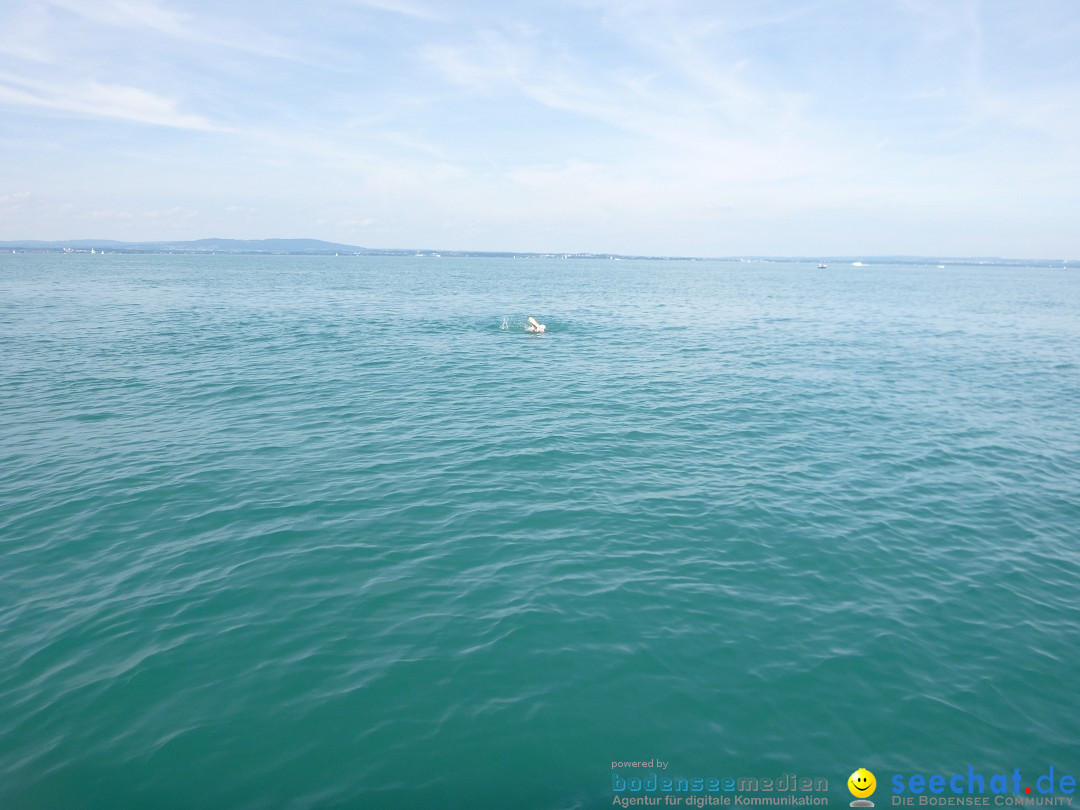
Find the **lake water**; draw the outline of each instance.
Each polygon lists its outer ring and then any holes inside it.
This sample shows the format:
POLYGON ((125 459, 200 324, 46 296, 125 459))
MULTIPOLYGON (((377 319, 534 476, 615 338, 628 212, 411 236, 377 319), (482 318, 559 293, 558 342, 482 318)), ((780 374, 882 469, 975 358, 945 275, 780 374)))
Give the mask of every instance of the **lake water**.
POLYGON ((7 808, 584 808, 612 806, 614 779, 650 774, 611 763, 660 758, 674 777, 827 777, 831 805, 847 806, 846 777, 860 765, 878 774, 877 806, 888 806, 891 774, 940 773, 1080 773, 1080 273, 1047 268, 872 266, 711 262, 345 257, 0 255, 0 806, 7 808), (529 314, 548 324, 544 336, 523 331, 529 314))

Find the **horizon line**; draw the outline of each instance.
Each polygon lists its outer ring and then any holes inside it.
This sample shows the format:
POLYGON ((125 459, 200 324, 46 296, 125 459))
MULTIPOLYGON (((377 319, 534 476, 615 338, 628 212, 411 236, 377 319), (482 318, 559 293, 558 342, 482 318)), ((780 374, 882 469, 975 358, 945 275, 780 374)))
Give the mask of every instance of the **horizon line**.
MULTIPOLYGON (((737 253, 723 255, 659 254, 626 253, 613 251, 522 250, 467 248, 372 247, 309 237, 268 237, 254 238, 232 237, 203 237, 177 240, 157 239, 129 241, 92 237, 84 238, 43 240, 39 239, 14 239, 0 240, 0 249, 62 250, 66 246, 78 244, 81 249, 108 248, 119 250, 134 248, 131 252, 160 252, 156 248, 138 250, 138 246, 178 246, 217 241, 250 243, 271 242, 300 242, 319 243, 329 246, 325 249, 344 248, 371 254, 425 254, 551 257, 614 257, 626 259, 662 259, 736 261, 745 259, 764 260, 813 261, 882 260, 889 259, 979 262, 1056 262, 1080 264, 1080 260, 1064 257, 1041 257, 1019 256, 872 253, 850 254, 795 254, 737 253)), ((238 250, 235 253, 259 253, 264 251, 238 250)), ((199 252, 214 252, 205 248, 199 252)))

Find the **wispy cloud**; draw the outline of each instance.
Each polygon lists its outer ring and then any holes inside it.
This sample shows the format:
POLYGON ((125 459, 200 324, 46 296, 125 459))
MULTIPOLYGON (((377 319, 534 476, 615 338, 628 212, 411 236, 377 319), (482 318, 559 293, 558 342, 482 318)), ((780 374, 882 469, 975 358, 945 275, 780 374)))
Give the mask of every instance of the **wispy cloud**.
POLYGON ((401 15, 428 22, 438 22, 444 19, 443 15, 424 5, 406 0, 343 0, 352 4, 370 8, 374 10, 401 15))
POLYGON ((225 18, 204 10, 198 14, 177 11, 157 0, 96 0, 92 2, 77 0, 33 0, 47 8, 59 9, 96 25, 149 32, 204 48, 209 47, 223 48, 266 57, 311 64, 311 59, 288 44, 287 40, 264 28, 253 27, 247 20, 225 18))
POLYGON ((52 6, 98 23, 130 28, 148 28, 170 36, 187 37, 191 35, 190 27, 183 14, 178 13, 153 0, 98 0, 92 3, 78 2, 78 0, 43 0, 44 4, 52 6))
POLYGON ((32 199, 32 195, 28 192, 24 191, 0 195, 0 213, 7 215, 11 215, 23 211, 27 204, 32 199))
POLYGON ((156 220, 188 220, 198 216, 199 212, 198 210, 182 206, 175 206, 164 211, 158 210, 143 211, 142 216, 147 219, 156 220))
POLYGON ((52 56, 48 48, 42 46, 48 27, 48 19, 44 8, 35 4, 11 4, 9 8, 0 9, 0 30, 4 31, 0 39, 0 55, 8 55, 19 60, 42 63, 51 62, 52 56))
POLYGON ((572 55, 553 56, 528 37, 513 38, 504 32, 485 31, 466 44, 431 47, 424 54, 435 72, 470 92, 483 96, 516 94, 552 110, 595 121, 639 142, 636 151, 666 155, 669 169, 675 157, 697 176, 768 179, 803 173, 811 163, 821 170, 834 162, 813 143, 817 127, 803 111, 805 101, 801 94, 756 87, 739 60, 718 64, 702 44, 679 32, 655 33, 638 67, 591 68, 572 55))
POLYGON ((207 131, 225 131, 224 127, 218 126, 201 116, 180 111, 176 101, 147 90, 126 85, 106 84, 91 80, 70 84, 54 84, 23 79, 7 74, 0 74, 0 104, 16 107, 40 108, 81 117, 113 119, 181 129, 207 131))

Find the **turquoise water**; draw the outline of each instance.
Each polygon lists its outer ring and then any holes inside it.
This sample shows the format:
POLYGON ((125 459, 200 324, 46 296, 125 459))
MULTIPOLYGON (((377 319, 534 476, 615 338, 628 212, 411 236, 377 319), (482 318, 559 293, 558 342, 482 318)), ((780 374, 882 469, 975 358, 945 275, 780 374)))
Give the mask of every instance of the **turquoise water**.
POLYGON ((861 765, 877 773, 881 808, 892 772, 1080 773, 1080 529, 1080 274, 1033 268, 815 267, 811 265, 477 259, 5 255, 0 268, 0 808, 74 808, 584 808, 612 806, 612 761, 662 758, 675 776, 825 776, 832 805, 847 805, 846 776, 861 765), (548 324, 546 336, 523 332, 528 314, 548 324))

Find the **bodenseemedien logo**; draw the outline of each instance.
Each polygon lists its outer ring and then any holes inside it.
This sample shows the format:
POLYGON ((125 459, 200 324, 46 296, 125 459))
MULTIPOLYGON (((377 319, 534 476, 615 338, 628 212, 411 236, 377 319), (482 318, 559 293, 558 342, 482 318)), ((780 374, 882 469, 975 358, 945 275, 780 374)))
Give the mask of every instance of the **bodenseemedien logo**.
POLYGON ((850 807, 875 807, 874 803, 867 798, 875 792, 877 783, 874 774, 864 768, 858 768, 849 778, 847 783, 850 793, 857 798, 850 803, 850 807))

